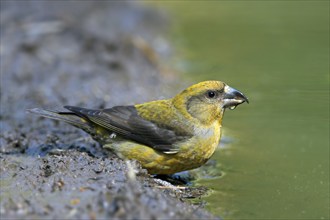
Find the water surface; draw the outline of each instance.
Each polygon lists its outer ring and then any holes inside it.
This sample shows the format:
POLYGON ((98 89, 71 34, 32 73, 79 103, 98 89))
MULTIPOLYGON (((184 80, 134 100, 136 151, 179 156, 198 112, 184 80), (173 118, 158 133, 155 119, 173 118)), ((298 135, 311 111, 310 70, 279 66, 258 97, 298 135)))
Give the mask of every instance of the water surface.
POLYGON ((213 79, 222 80, 245 93, 252 102, 248 105, 241 105, 235 110, 226 112, 224 122, 224 135, 234 139, 226 148, 218 150, 213 158, 217 160, 220 168, 225 174, 221 177, 210 179, 202 179, 198 183, 214 189, 212 194, 204 198, 208 202, 207 208, 214 213, 228 219, 329 219, 329 1, 214 1, 194 2, 172 1, 156 3, 160 7, 164 7, 170 12, 174 26, 174 38, 178 44, 179 51, 188 63, 177 63, 194 81, 213 79))

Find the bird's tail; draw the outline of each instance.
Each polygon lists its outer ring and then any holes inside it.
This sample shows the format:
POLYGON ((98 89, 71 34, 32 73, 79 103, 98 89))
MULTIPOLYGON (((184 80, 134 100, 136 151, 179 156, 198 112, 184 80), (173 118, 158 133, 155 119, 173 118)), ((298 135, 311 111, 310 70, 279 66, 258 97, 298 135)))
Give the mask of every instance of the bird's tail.
POLYGON ((52 119, 66 122, 72 125, 81 129, 82 129, 88 133, 93 133, 94 130, 90 123, 86 120, 80 117, 74 113, 72 112, 63 112, 59 111, 47 110, 36 108, 32 109, 29 109, 27 110, 28 112, 40 115, 44 117, 50 118, 52 119))

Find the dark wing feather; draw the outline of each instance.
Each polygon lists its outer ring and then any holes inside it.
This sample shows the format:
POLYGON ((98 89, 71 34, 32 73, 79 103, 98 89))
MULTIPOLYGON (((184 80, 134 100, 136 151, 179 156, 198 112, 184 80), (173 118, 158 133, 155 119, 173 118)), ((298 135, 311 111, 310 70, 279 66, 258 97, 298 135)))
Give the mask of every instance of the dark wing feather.
POLYGON ((112 108, 101 110, 94 110, 70 106, 66 106, 64 107, 81 117, 86 119, 94 123, 127 139, 146 145, 164 153, 177 153, 178 149, 173 145, 177 142, 191 137, 191 135, 181 132, 177 132, 172 128, 163 124, 161 125, 145 119, 138 115, 137 109, 133 106, 117 106, 112 108))

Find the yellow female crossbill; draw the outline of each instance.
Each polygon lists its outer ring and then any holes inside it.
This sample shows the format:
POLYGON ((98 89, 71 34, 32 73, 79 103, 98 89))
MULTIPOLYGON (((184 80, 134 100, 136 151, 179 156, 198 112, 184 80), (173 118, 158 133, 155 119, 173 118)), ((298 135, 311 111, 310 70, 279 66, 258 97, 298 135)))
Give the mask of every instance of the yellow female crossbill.
POLYGON ((122 158, 136 160, 152 174, 172 174, 181 171, 196 168, 202 165, 211 157, 219 143, 221 134, 221 123, 226 108, 234 109, 238 105, 248 101, 247 97, 237 90, 232 88, 220 81, 205 81, 191 86, 172 98, 164 100, 159 100, 131 106, 116 106, 108 109, 96 110, 70 106, 63 106, 70 111, 60 112, 38 109, 31 109, 30 112, 36 113, 49 118, 64 121, 83 130, 88 133, 105 148, 109 149, 122 158))

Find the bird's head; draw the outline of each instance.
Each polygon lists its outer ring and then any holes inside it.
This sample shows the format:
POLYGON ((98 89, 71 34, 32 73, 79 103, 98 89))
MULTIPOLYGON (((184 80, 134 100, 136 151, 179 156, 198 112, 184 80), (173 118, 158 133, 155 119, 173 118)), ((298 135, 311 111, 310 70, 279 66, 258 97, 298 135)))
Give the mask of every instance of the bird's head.
POLYGON ((245 102, 249 102, 247 97, 239 91, 235 89, 230 87, 224 83, 220 81, 204 81, 189 87, 177 95, 173 99, 173 105, 177 108, 188 117, 192 117, 197 119, 204 124, 208 125, 212 123, 216 120, 221 121, 225 108, 234 109, 239 105, 245 102))

